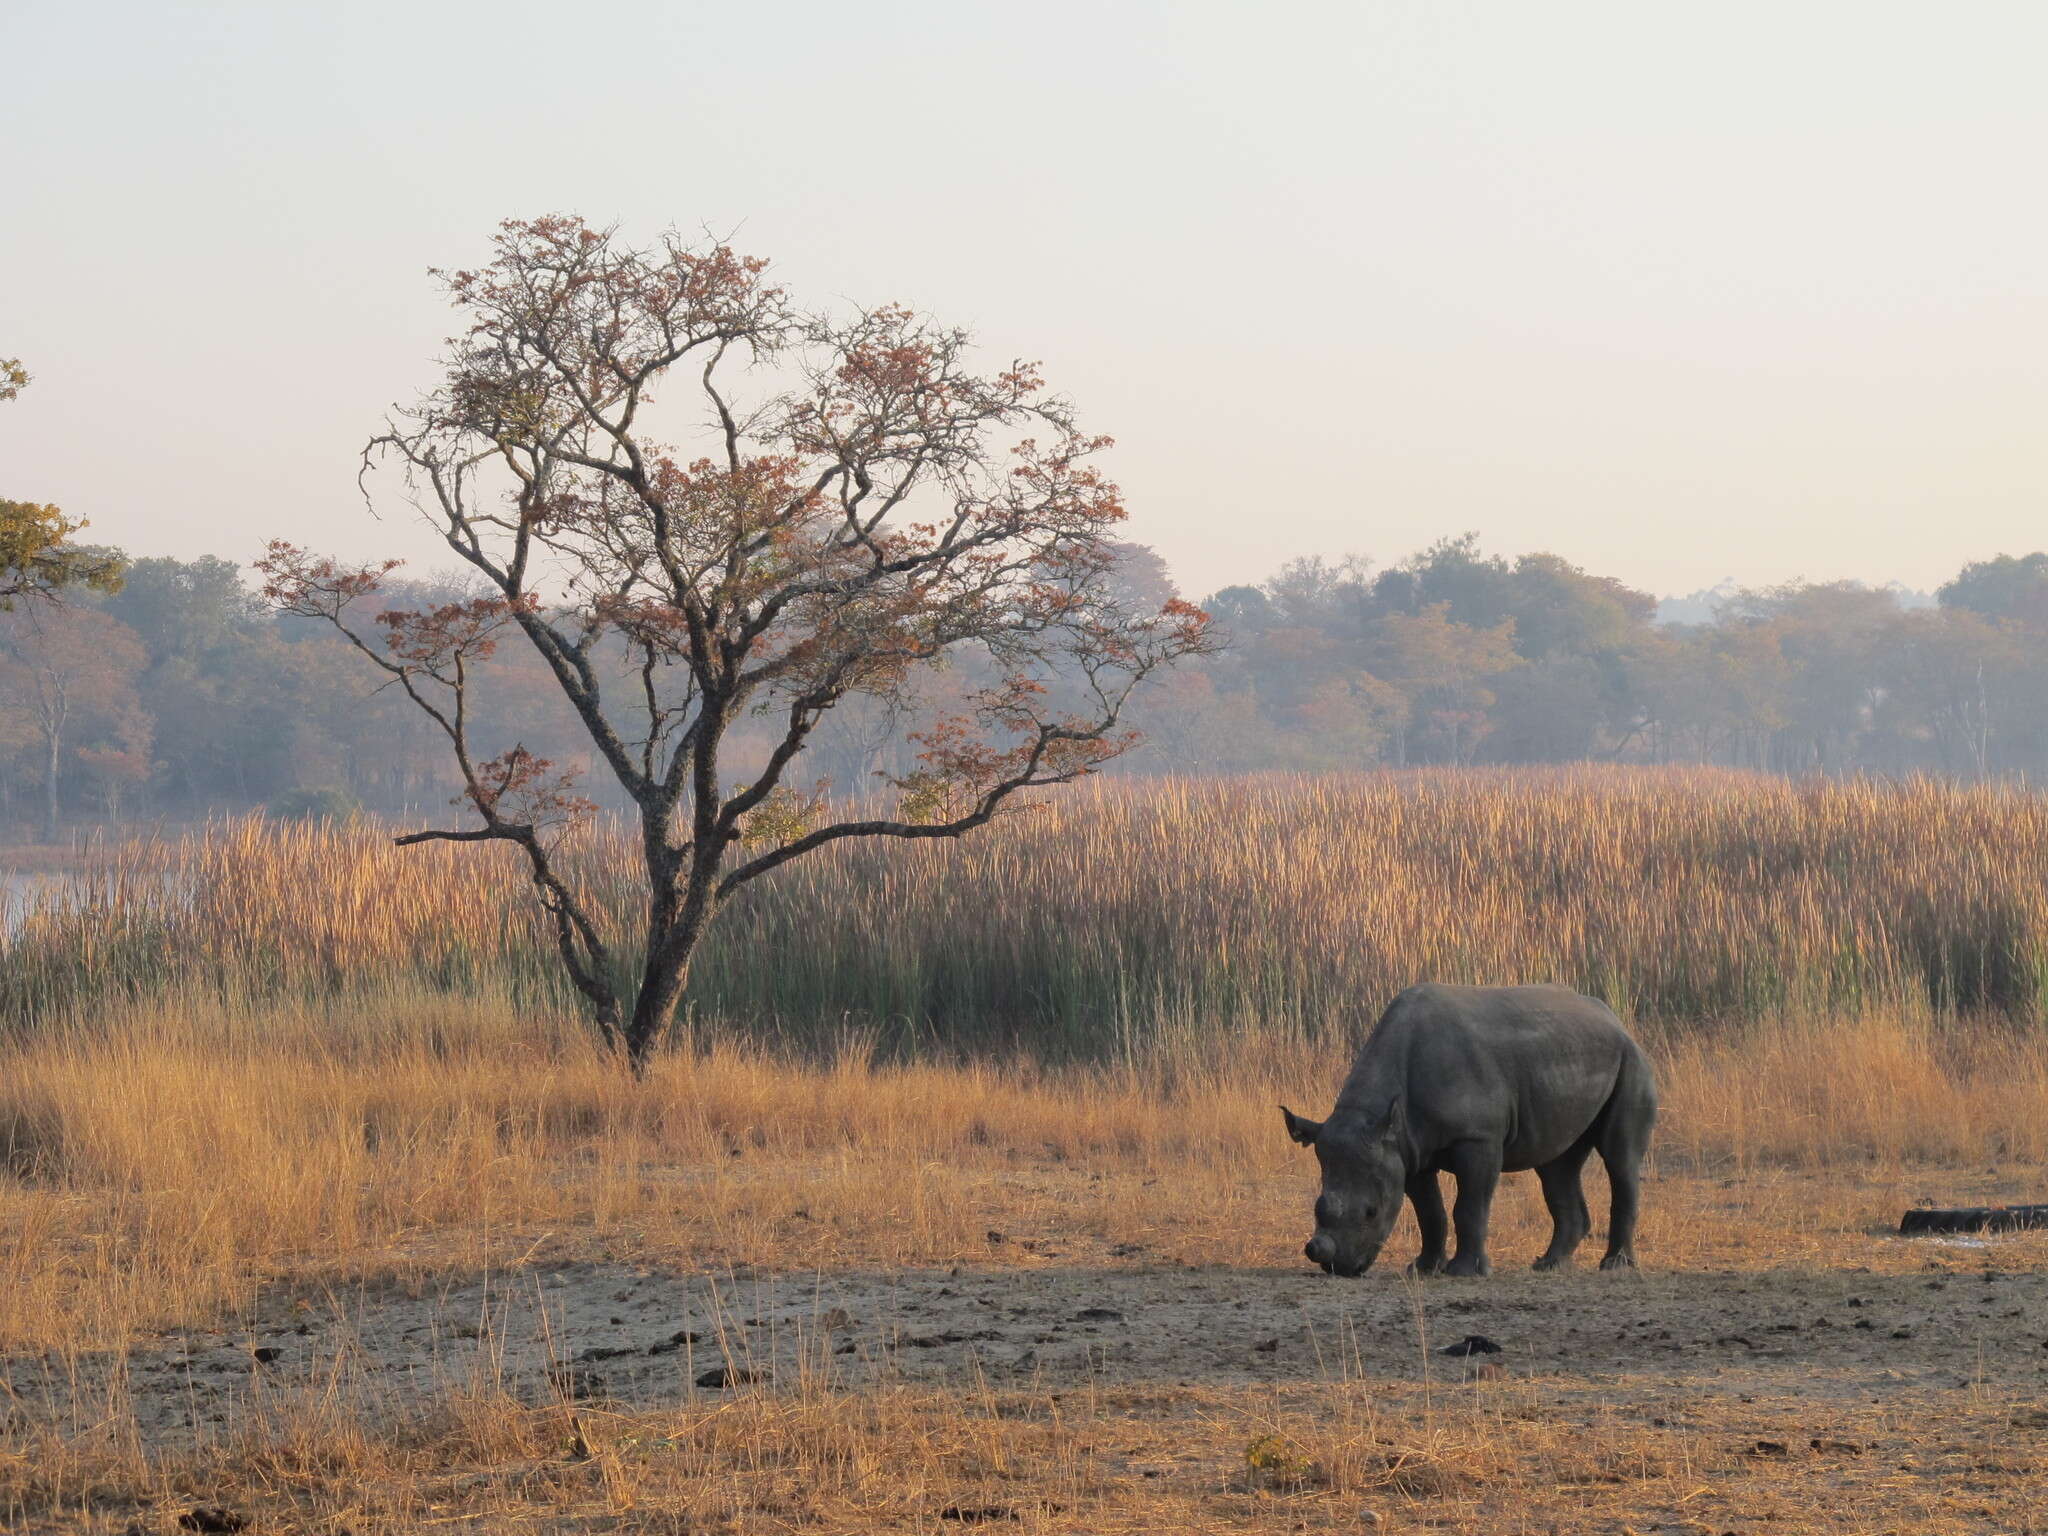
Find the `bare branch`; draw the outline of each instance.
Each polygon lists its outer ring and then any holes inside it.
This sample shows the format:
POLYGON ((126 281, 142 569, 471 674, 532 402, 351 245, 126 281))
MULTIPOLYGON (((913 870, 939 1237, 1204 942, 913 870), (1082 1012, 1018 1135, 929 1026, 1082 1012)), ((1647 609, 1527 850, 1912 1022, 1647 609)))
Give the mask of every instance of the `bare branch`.
POLYGON ((508 832, 491 827, 462 830, 447 830, 433 829, 399 835, 393 839, 394 846, 410 846, 431 841, 476 842, 495 840, 518 840, 508 832))
MULTIPOLYGON (((668 1021, 696 944, 730 891, 808 851, 848 837, 956 837, 991 820, 1017 792, 1078 779, 1134 743, 1116 724, 1132 689, 1155 668, 1203 648, 1203 616, 1180 604, 1156 614, 1124 612, 1109 580, 1123 500, 1095 463, 1110 440, 1086 432, 1028 362, 979 370, 967 333, 892 304, 839 316, 798 312, 757 259, 669 235, 643 248, 565 216, 506 222, 484 267, 438 274, 466 324, 450 344, 445 380, 371 442, 364 462, 396 461, 407 500, 488 584, 490 597, 397 619, 351 641, 435 721, 449 741, 481 829, 407 834, 414 841, 516 841, 525 851, 571 978, 640 1059, 668 1021), (567 778, 519 747, 480 761, 474 681, 511 634, 525 637, 638 817, 647 888, 643 966, 628 1023, 606 1001, 611 961, 588 915, 549 857, 550 838, 581 811, 567 778), (823 719, 848 697, 907 700, 921 675, 958 651, 990 675, 962 715, 927 726, 899 814, 812 830, 817 801, 785 788, 823 719), (779 716, 779 730, 747 785, 724 782, 728 737, 743 720, 779 716), (685 444, 651 435, 666 377, 692 379, 685 444)), ((280 605, 335 622, 381 576, 276 551, 280 605)))

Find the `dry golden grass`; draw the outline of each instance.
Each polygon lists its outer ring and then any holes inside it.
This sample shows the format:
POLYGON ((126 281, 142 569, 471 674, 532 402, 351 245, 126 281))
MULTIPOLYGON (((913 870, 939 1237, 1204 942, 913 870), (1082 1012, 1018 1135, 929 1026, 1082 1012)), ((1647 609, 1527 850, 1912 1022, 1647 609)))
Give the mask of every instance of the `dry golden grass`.
MULTIPOLYGON (((0 1340, 60 1360, 234 1314, 264 1288, 609 1255, 665 1265, 794 1269, 1117 1262, 1113 1249, 1137 1241, 1151 1263, 1287 1265, 1303 1233, 1311 1174, 1278 1128, 1274 1099, 1327 1095, 1339 1062, 1296 1045, 1068 1068, 880 1063, 853 1049, 823 1064, 723 1042, 668 1057, 640 1084, 591 1049, 580 1030, 473 1003, 411 996, 362 1013, 286 1010, 260 1017, 194 999, 47 1029, 0 1056, 0 1128, 17 1174, 0 1185, 0 1340)), ((398 1532, 440 1521, 482 1529, 944 1530, 943 1508, 1016 1510, 1023 1529, 1261 1531, 1350 1519, 1365 1505, 1395 1520, 1501 1532, 1648 1511, 1839 1532, 1894 1528, 1811 1507, 1811 1481, 1877 1498, 1886 1477, 1917 1502, 1910 1530, 1973 1529, 1961 1511, 2019 1509, 2007 1477, 1966 1475, 1992 1451, 1944 1405, 1900 1404, 1827 1420, 1834 1437, 1891 1447, 1886 1463, 1805 1454, 1779 1465, 1741 1449, 1810 1410, 1788 1403, 1679 1403, 1687 1433, 1654 1430, 1641 1413, 1521 1381, 1427 1401, 1409 1387, 1339 1380, 1269 1389, 1178 1384, 1151 1392, 891 1389, 845 1394, 820 1384, 661 1414, 533 1405, 490 1386, 391 1404, 386 1417, 300 1404, 196 1447, 147 1444, 116 1381, 67 1431, 21 1430, 0 1460, 0 1506, 50 1529, 157 1529, 198 1502, 264 1510, 267 1528, 398 1532)), ((2048 1040, 1879 1019, 1831 1026, 1786 1025, 1658 1046, 1668 1107, 1641 1247, 1657 1268, 1771 1268, 1869 1261, 1869 1233, 1917 1194, 2017 1187, 2042 1172, 2048 1040)), ((1540 1247, 1541 1204, 1524 1178, 1505 1190, 1495 1240, 1508 1252, 1540 1247)), ((1995 1453, 2031 1478, 2048 1469, 2038 1437, 1995 1453)), ((1967 1411, 1997 1429, 2014 1404, 1991 1395, 1967 1411)))
MULTIPOLYGON (((1304 1232, 1313 1176, 1272 1107, 1327 1104, 1353 1032, 1395 987, 1419 976, 1572 980, 1639 1003, 1666 1101, 1640 1249, 1664 1273, 1920 1265, 1871 1238, 1915 1198, 2016 1196, 2048 1178, 2048 1036, 2029 1024, 2048 921, 2048 799, 2011 791, 1785 785, 1730 776, 1577 773, 1107 788, 958 849, 823 862, 737 913, 702 982, 738 1016, 689 1036, 635 1083, 565 1013, 517 891, 475 856, 394 852, 369 834, 231 825, 192 843, 120 851, 8 943, 3 994, 17 1024, 0 1049, 0 1350, 86 1381, 85 1356, 239 1316, 267 1292, 603 1257, 666 1267, 830 1272, 929 1266, 1291 1265, 1304 1232)), ((2022 1530, 2035 1523, 2044 1434, 2008 1391, 1836 1402, 1816 1431, 1859 1452, 1810 1451, 1783 1427, 1815 1412, 1782 1384, 1721 1401, 1648 1375, 1594 1392, 1572 1381, 1367 1382, 1344 1370, 1272 1386, 840 1388, 824 1377, 658 1413, 529 1401, 486 1379, 359 1412, 349 1394, 283 1403, 190 1444, 149 1443, 119 1371, 64 1422, 0 1418, 0 1523, 65 1530, 165 1529, 196 1502, 233 1502, 278 1529, 956 1530, 944 1511, 1008 1510, 999 1528, 1103 1531, 1355 1528, 1362 1505, 1402 1524, 1509 1533, 1555 1529, 2022 1530)), ((1505 1263, 1539 1248, 1546 1224, 1532 1180, 1507 1185, 1495 1224, 1505 1263)), ((616 849, 597 839, 586 868, 624 902, 616 849)))
POLYGON ((1620 1402, 1560 1392, 1555 1382, 1500 1380, 1421 1389, 1342 1382, 1275 1389, 1086 1389, 1070 1392, 880 1390, 855 1397, 798 1389, 653 1415, 564 1405, 536 1408, 486 1395, 439 1398, 402 1424, 375 1428, 314 1413, 260 1425, 208 1452, 159 1459, 102 1452, 7 1469, 42 1492, 32 1530, 171 1532, 194 1507, 224 1507, 252 1517, 251 1529, 390 1536, 420 1530, 725 1533, 1004 1530, 1102 1533, 1437 1529, 1460 1532, 1771 1530, 1849 1536, 2040 1532, 2048 1461, 2037 1416, 1980 1396, 1817 1411, 1796 1399, 1682 1399, 1635 1382, 1620 1402), (1823 1426, 1825 1433, 1784 1441, 1785 1424, 1823 1426))
MULTIPOLYGON (((53 1025, 0 1051, 0 1223, 7 1269, 0 1291, 0 1348, 101 1347, 141 1330, 206 1318, 276 1272, 359 1272, 385 1265, 459 1267, 515 1256, 544 1235, 550 1250, 801 1268, 951 1263, 984 1258, 988 1225, 1094 1232, 1106 1245, 1142 1238, 1156 1256, 1239 1263, 1286 1262, 1299 1240, 1308 1168, 1279 1130, 1275 1102, 1326 1102, 1343 1061, 1300 1044, 1241 1040, 1207 1057, 1174 1050, 1101 1067, 878 1062, 855 1046, 820 1064, 725 1040, 668 1055, 636 1083, 569 1022, 528 1021, 478 1003, 402 997, 338 1012, 283 1009, 259 1017, 205 1002, 139 1005, 84 1025, 53 1025)), ((1771 1188, 1771 1172, 1857 1166, 1842 1192, 1879 1180, 1885 1206, 1847 1211, 1830 1201, 1815 1219, 1859 1227, 1881 1218, 1916 1167, 2030 1168, 2048 1165, 2048 1035, 1873 1019, 1825 1027, 1791 1023, 1656 1044, 1666 1101, 1655 1160, 1665 1177, 1742 1175, 1753 1192, 1771 1188)), ((1685 1206, 1667 1198, 1654 1205, 1646 1241, 1676 1264, 1705 1254, 1673 1229, 1685 1206)), ((1502 1219, 1536 1230, 1541 1204, 1518 1184, 1502 1219)))

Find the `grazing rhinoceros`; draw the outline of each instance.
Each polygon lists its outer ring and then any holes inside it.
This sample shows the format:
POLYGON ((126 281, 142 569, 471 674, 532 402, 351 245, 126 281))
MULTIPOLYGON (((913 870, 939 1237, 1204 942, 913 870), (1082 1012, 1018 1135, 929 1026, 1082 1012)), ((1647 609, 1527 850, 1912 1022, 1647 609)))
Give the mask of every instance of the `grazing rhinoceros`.
POLYGON ((1589 1153, 1600 1152, 1612 1187, 1609 1244, 1601 1268, 1632 1267, 1640 1172, 1657 1108, 1648 1060, 1611 1010, 1594 999, 1554 986, 1472 987, 1423 984, 1398 994, 1362 1045, 1329 1119, 1318 1124, 1282 1108, 1291 1137, 1315 1149, 1323 1173, 1314 1231, 1304 1254, 1328 1273, 1355 1276, 1371 1266, 1395 1224, 1403 1194, 1414 1204, 1423 1242, 1415 1272, 1482 1276, 1492 1269, 1485 1249, 1490 1208, 1500 1173, 1535 1168, 1555 1227, 1537 1269, 1563 1265, 1592 1227, 1579 1176, 1589 1153), (1446 1262, 1446 1222, 1438 1171, 1456 1176, 1456 1254, 1446 1262))

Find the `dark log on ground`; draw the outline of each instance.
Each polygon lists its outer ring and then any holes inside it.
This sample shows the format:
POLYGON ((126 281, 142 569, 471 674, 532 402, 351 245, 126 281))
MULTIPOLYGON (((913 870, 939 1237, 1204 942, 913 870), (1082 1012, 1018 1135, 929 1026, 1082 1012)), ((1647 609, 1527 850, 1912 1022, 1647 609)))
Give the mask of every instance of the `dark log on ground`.
POLYGON ((1940 1209, 1929 1208, 1908 1210, 1900 1220, 1899 1235, 1906 1236, 1957 1233, 1993 1232, 2048 1228, 2048 1204, 2031 1204, 2006 1207, 1983 1207, 1940 1209))

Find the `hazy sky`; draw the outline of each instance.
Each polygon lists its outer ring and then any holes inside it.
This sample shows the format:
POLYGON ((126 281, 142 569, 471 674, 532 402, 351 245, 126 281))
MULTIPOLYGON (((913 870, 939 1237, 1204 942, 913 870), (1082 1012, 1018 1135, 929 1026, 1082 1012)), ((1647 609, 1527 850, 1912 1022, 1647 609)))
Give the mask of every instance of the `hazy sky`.
POLYGON ((355 453, 388 402, 417 393, 452 322, 423 269, 478 262, 497 219, 563 210, 649 234, 670 223, 734 232, 804 298, 902 299, 975 327, 994 354, 1034 356, 1120 444, 1112 466, 1132 497, 1134 538, 1154 544, 1197 595, 1309 551, 1398 558, 1443 533, 1476 528, 1494 550, 1547 549, 1654 590, 1843 575, 1932 586, 1966 559, 2048 545, 2048 5, 1717 0, 1034 3, 797 0, 720 3, 41 4, 0 1, 0 356, 20 354, 37 383, 0 416, 0 495, 58 502, 133 552, 251 557, 267 537, 449 563, 415 528, 371 521, 354 492, 355 453))

